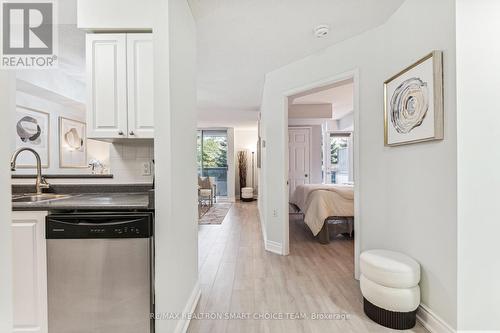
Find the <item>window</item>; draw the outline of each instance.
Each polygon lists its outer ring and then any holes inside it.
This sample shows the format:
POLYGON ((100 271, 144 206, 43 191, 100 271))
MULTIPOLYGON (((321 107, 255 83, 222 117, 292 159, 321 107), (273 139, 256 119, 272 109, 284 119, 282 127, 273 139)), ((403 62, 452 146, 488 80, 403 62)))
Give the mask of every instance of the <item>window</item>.
POLYGON ((352 180, 351 155, 351 133, 339 133, 333 132, 329 134, 328 141, 325 175, 325 182, 335 184, 344 184, 349 182, 352 180))
POLYGON ((199 130, 197 136, 197 155, 198 175, 204 177, 212 177, 215 181, 217 188, 217 196, 227 196, 227 172, 228 168, 227 161, 227 130, 199 130))

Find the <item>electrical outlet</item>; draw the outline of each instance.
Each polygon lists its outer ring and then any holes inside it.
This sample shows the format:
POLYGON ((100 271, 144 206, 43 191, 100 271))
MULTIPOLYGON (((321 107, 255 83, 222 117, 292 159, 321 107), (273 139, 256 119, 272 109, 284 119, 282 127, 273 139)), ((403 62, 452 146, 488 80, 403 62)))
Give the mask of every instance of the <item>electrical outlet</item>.
POLYGON ((152 173, 151 162, 143 162, 142 167, 142 175, 145 176, 151 176, 152 173))
POLYGON ((278 213, 277 209, 274 209, 273 212, 273 217, 278 217, 278 213))

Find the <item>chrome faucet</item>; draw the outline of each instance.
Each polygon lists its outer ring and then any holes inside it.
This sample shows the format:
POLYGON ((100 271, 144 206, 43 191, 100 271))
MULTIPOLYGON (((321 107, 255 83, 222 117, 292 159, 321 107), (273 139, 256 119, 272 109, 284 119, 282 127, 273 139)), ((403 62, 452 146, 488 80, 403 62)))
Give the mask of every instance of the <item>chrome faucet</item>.
POLYGON ((41 159, 39 155, 35 150, 31 148, 24 147, 16 150, 13 154, 11 158, 11 171, 15 171, 16 169, 16 161, 19 154, 24 151, 28 151, 34 154, 36 161, 37 176, 36 179, 36 193, 37 195, 42 194, 42 189, 46 189, 50 187, 49 183, 46 180, 42 175, 42 172, 41 159))

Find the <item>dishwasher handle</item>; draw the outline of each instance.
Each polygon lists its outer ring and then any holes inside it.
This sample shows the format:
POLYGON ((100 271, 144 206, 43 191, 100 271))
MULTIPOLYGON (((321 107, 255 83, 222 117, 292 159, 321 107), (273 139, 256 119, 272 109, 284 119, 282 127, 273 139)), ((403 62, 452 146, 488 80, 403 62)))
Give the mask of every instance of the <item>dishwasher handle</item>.
POLYGON ((152 218, 150 214, 145 214, 136 216, 110 215, 99 216, 79 215, 50 215, 46 217, 46 239, 88 239, 131 238, 148 238, 153 235, 152 218))

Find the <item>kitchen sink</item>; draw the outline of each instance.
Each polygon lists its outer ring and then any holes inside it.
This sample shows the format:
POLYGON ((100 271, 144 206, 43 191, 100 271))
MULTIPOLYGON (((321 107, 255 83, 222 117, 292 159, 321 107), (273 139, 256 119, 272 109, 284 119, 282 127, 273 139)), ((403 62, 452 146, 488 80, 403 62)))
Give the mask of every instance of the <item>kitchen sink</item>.
POLYGON ((52 200, 58 200, 68 198, 70 197, 70 195, 56 194, 26 194, 28 195, 17 196, 13 196, 12 201, 12 202, 21 203, 30 203, 47 201, 52 200))

